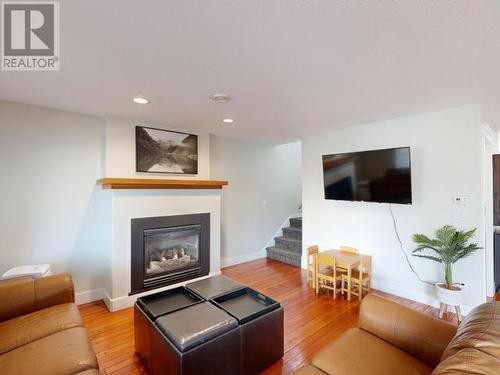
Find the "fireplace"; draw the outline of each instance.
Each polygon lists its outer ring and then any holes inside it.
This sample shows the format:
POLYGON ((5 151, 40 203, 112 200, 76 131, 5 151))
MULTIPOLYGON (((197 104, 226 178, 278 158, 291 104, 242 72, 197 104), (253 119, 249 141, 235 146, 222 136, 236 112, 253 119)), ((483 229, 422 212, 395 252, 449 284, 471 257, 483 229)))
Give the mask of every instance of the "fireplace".
POLYGON ((198 277, 208 275, 210 259, 210 213, 199 214, 138 218, 131 220, 131 295, 153 289, 184 281, 198 277))

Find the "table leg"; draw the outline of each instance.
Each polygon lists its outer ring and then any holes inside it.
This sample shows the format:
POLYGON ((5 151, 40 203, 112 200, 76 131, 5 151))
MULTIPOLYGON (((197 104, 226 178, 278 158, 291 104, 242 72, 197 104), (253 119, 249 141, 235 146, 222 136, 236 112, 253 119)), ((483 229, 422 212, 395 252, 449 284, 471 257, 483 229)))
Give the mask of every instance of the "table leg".
POLYGON ((446 310, 447 306, 446 304, 441 302, 440 304, 439 317, 441 320, 443 317, 444 313, 446 310))
POLYGON ((316 260, 314 256, 313 257, 313 264, 312 277, 313 281, 312 282, 314 291, 315 290, 317 289, 316 272, 316 260))
POLYGON ((456 305, 455 308, 457 316, 458 322, 461 322, 462 321, 462 317, 460 309, 460 306, 458 305, 456 305))
POLYGON ((350 301, 351 299, 351 267, 348 267, 347 272, 347 300, 350 301))

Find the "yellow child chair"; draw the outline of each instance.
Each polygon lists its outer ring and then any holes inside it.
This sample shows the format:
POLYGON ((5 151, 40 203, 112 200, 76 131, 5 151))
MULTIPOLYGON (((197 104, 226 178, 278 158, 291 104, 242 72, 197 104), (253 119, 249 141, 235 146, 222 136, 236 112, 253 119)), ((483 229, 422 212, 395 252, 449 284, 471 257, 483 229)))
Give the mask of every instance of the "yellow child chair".
POLYGON ((348 278, 346 274, 342 274, 342 288, 341 293, 344 294, 348 289, 350 287, 352 295, 356 295, 361 302, 363 292, 370 293, 371 291, 371 279, 372 267, 371 256, 365 256, 358 269, 351 271, 351 276, 350 283, 348 283, 348 278))
POLYGON ((315 288, 315 280, 314 276, 315 272, 314 257, 315 254, 318 254, 319 250, 319 249, 318 245, 312 245, 314 246, 309 246, 306 251, 307 251, 307 284, 311 283, 311 287, 315 288))
POLYGON ((342 290, 337 287, 337 282, 342 282, 342 274, 338 273, 335 264, 335 258, 324 254, 318 253, 316 256, 315 275, 316 291, 317 295, 321 289, 333 290, 334 300, 337 294, 342 290))

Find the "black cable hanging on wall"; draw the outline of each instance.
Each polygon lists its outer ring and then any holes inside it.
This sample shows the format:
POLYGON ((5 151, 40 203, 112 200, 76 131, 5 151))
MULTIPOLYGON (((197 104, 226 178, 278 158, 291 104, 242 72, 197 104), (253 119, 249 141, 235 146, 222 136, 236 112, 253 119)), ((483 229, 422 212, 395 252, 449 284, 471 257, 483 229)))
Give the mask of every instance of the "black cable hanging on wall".
POLYGON ((393 204, 389 203, 389 209, 392 218, 394 231, 395 233, 400 246, 401 251, 405 257, 407 263, 411 271, 413 272, 420 282, 428 284, 433 286, 434 284, 428 281, 422 279, 420 276, 413 267, 413 266, 410 261, 408 254, 405 252, 403 244, 398 231, 396 219, 394 213, 392 209, 392 205, 393 204))

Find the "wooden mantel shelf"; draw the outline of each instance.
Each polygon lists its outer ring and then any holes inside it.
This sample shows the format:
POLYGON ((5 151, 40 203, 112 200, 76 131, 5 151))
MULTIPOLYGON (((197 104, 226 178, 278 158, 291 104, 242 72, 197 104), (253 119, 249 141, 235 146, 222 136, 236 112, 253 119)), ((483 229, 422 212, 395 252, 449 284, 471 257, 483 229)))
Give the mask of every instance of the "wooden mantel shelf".
POLYGON ((223 186, 228 185, 228 181, 208 180, 202 180, 186 179, 182 180, 178 179, 153 179, 131 178, 104 178, 97 180, 97 185, 102 185, 103 189, 222 189, 223 186))

